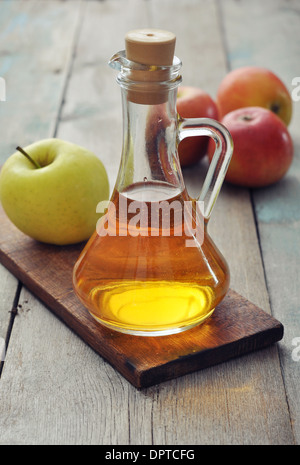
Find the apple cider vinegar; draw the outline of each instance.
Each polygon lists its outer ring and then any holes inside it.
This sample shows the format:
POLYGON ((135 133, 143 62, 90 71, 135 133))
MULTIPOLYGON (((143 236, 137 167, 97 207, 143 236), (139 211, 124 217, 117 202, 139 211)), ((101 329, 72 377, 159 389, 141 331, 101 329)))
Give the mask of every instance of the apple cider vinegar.
POLYGON ((209 119, 184 119, 179 117, 176 110, 177 88, 181 81, 180 71, 181 61, 174 55, 175 35, 167 31, 147 29, 128 32, 126 38, 126 50, 115 54, 110 61, 110 66, 119 71, 117 79, 122 91, 123 131, 122 153, 119 170, 112 195, 106 206, 96 209, 103 214, 98 222, 95 232, 86 245, 75 265, 73 276, 74 289, 80 300, 99 323, 117 331, 140 336, 157 336, 177 333, 188 329, 206 320, 225 296, 229 286, 229 272, 227 264, 208 234, 207 225, 224 178, 233 150, 231 137, 226 128, 216 121, 209 119), (211 136, 217 146, 198 200, 191 199, 186 190, 178 156, 178 144, 186 137, 196 136, 211 136), (198 209, 198 203, 204 206, 203 211, 198 209))
POLYGON ((146 183, 134 186, 121 193, 115 192, 111 200, 115 208, 105 214, 100 221, 100 225, 83 252, 82 259, 77 262, 74 272, 75 288, 79 296, 94 317, 104 325, 126 332, 151 335, 157 332, 168 334, 191 327, 203 321, 212 314, 215 307, 224 297, 229 285, 228 271, 225 261, 216 250, 208 235, 204 233, 204 240, 201 247, 187 245, 193 238, 185 232, 191 229, 184 224, 189 220, 184 215, 184 203, 188 198, 185 192, 173 195, 178 190, 164 183, 146 183), (126 206, 127 216, 125 223, 119 211, 120 202, 126 206), (152 228, 154 213, 160 209, 157 227, 152 228), (134 223, 136 210, 145 213, 144 217, 138 214, 138 224, 134 223), (149 201, 156 197, 163 199, 165 208, 161 208, 161 201, 149 201), (166 214, 170 219, 163 225, 166 214), (108 215, 117 215, 110 219, 108 215), (166 205, 172 207, 167 210, 166 205))

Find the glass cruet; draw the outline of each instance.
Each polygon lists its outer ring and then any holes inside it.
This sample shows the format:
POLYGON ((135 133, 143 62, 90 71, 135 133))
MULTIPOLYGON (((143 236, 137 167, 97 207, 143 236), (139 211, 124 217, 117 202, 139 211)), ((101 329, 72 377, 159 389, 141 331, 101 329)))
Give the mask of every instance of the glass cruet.
POLYGON ((147 336, 168 335, 186 330, 205 321, 226 295, 229 285, 229 272, 228 265, 207 232, 207 225, 232 155, 233 145, 229 132, 218 122, 207 118, 193 119, 180 118, 176 110, 177 88, 181 81, 180 71, 181 61, 174 56, 175 36, 171 32, 152 29, 141 29, 128 32, 125 39, 127 50, 114 54, 109 63, 111 67, 118 70, 117 82, 121 86, 123 118, 123 143, 120 165, 114 189, 109 201, 99 203, 97 212, 104 214, 98 222, 94 233, 84 248, 75 265, 73 275, 74 289, 80 300, 98 322, 114 330, 134 335, 147 336), (180 141, 187 136, 207 135, 214 139, 216 147, 199 198, 193 200, 186 190, 179 161, 177 148, 180 141))

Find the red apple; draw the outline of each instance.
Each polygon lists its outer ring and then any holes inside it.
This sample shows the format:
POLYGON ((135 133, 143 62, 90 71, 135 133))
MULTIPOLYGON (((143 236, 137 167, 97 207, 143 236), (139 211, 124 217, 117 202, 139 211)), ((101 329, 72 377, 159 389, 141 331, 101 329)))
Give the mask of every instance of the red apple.
POLYGON ((289 91, 280 79, 274 73, 267 69, 253 66, 249 66, 236 69, 227 74, 220 84, 217 93, 217 104, 221 118, 226 114, 236 109, 244 107, 255 106, 263 107, 272 111, 280 117, 284 123, 288 126, 292 116, 292 100, 289 91))
MULTIPOLYGON (((223 118, 221 122, 230 132, 232 136, 234 144, 234 152, 226 175, 225 180, 233 184, 245 187, 253 188, 266 186, 274 183, 278 181, 284 176, 291 164, 293 157, 293 142, 286 126, 279 117, 269 110, 259 107, 249 107, 236 110, 229 113, 223 118)), ((214 150, 214 144, 212 140, 209 147, 209 157, 211 160, 214 150)))
MULTIPOLYGON (((181 86, 178 88, 177 99, 177 113, 183 118, 197 118, 206 117, 218 120, 218 111, 217 106, 213 99, 206 92, 199 88, 188 86, 181 86)), ((182 167, 188 166, 194 164, 206 155, 209 139, 207 136, 200 136, 198 137, 189 137, 181 141, 178 148, 180 162, 182 167)))

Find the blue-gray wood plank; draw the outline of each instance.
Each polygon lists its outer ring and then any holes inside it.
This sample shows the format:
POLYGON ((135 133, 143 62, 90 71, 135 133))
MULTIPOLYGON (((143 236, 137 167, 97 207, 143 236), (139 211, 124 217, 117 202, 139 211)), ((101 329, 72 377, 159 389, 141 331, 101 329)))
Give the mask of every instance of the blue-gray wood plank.
POLYGON ((0 5, 0 41, 1 45, 0 60, 0 75, 6 82, 6 100, 0 103, 1 132, 0 145, 0 163, 2 163, 14 152, 17 145, 25 146, 37 140, 52 136, 54 131, 61 104, 62 96, 70 65, 76 31, 76 25, 79 19, 78 12, 79 2, 76 0, 70 3, 57 0, 43 1, 1 0, 0 5))
MULTIPOLYGON (((252 191, 252 197, 271 307, 272 313, 285 325, 285 336, 281 345, 280 355, 294 431, 297 442, 300 443, 300 409, 299 394, 300 360, 292 355, 297 346, 297 340, 300 336, 300 172, 300 101, 293 101, 293 117, 289 129, 293 139, 295 151, 293 163, 287 175, 279 182, 269 187, 252 191)), ((295 77, 300 76, 300 6, 299 1, 264 0, 263 2, 253 2, 228 0, 221 5, 226 45, 228 68, 232 69, 248 65, 265 67, 276 73, 283 80, 292 95, 294 88, 292 82, 295 77)))

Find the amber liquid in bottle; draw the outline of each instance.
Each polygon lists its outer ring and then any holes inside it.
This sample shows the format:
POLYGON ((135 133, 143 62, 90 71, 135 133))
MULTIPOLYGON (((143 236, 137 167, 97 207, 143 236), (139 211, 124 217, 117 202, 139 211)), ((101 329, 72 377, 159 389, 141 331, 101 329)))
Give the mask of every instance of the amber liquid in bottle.
POLYGON ((202 225, 204 237, 202 245, 187 246, 187 241, 194 241, 184 223, 191 219, 184 215, 184 204, 189 198, 186 192, 180 192, 176 187, 164 182, 144 182, 130 186, 121 194, 116 190, 112 196, 111 201, 115 208, 111 209, 103 216, 97 229, 85 248, 74 270, 74 283, 77 294, 94 317, 104 325, 132 334, 151 335, 156 333, 169 334, 195 326, 211 315, 215 307, 224 297, 228 289, 229 281, 229 273, 226 263, 207 233, 205 224, 202 225), (127 207, 127 215, 126 220, 119 211, 121 203, 127 207), (158 210, 163 200, 165 210, 158 210), (170 205, 168 221, 164 221, 170 205), (153 226, 153 216, 159 221, 153 226), (153 215, 159 211, 161 216, 153 215))
POLYGON ((73 276, 74 289, 79 298, 96 320, 112 329, 130 334, 146 336, 168 335, 186 330, 206 320, 224 297, 229 287, 229 272, 226 262, 207 233, 207 224, 223 180, 232 153, 231 140, 227 130, 217 122, 209 119, 183 119, 178 116, 176 108, 177 88, 181 81, 180 71, 181 63, 173 54, 174 35, 155 30, 129 33, 126 40, 126 50, 115 54, 109 64, 119 71, 117 81, 121 87, 123 120, 123 140, 120 167, 107 211, 99 220, 96 230, 75 264, 73 276), (215 139, 216 150, 199 196, 204 205, 203 215, 197 211, 196 202, 191 200, 186 190, 178 156, 177 146, 183 138, 208 134, 215 139), (193 204, 190 210, 185 208, 189 201, 193 204), (147 61, 135 62, 146 57, 147 61))

